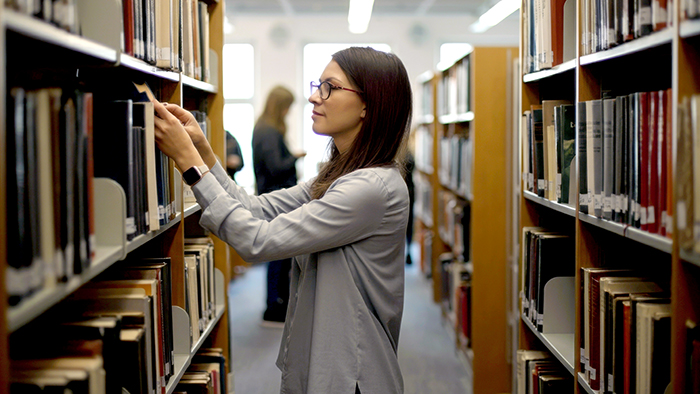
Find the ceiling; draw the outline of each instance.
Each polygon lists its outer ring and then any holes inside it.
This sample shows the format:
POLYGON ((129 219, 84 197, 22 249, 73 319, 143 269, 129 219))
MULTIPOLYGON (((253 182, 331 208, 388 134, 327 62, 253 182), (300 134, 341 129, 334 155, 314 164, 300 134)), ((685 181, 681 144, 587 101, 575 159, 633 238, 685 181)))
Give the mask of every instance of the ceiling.
MULTIPOLYGON (((339 15, 348 13, 349 0, 225 0, 227 12, 234 15, 295 16, 306 16, 323 14, 330 15, 335 14, 339 15)), ((486 0, 374 0, 373 15, 416 16, 443 16, 470 15, 478 15, 490 1, 486 0)))

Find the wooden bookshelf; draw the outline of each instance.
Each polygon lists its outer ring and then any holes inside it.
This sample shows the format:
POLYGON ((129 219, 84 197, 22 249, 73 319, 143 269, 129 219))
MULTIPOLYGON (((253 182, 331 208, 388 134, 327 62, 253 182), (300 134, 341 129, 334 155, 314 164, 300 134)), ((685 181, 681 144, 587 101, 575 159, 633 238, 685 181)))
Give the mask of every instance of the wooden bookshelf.
MULTIPOLYGON (((0 67, 0 85, 3 119, 7 118, 6 107, 10 88, 16 86, 34 89, 57 86, 75 87, 80 86, 101 99, 120 99, 119 94, 111 91, 112 87, 146 82, 159 100, 178 104, 189 110, 206 111, 210 122, 209 138, 217 156, 225 157, 225 136, 223 126, 223 88, 222 67, 224 3, 214 0, 205 0, 209 23, 210 69, 217 73, 207 82, 185 75, 182 70, 160 68, 135 56, 122 52, 121 46, 110 45, 111 39, 123 35, 121 9, 117 14, 107 13, 116 3, 103 0, 86 2, 77 1, 81 18, 88 8, 95 13, 90 19, 104 21, 105 31, 99 36, 82 36, 35 17, 4 7, 0 8, 0 18, 3 26, 0 36, 0 52, 5 60, 0 67), (110 30, 110 26, 119 26, 118 30, 110 30)), ((196 343, 189 342, 190 320, 185 311, 187 306, 185 291, 185 241, 188 236, 205 234, 195 219, 200 213, 199 205, 183 204, 183 188, 181 179, 171 162, 174 208, 173 218, 158 230, 147 232, 127 241, 124 225, 126 196, 122 187, 116 182, 106 178, 94 178, 95 222, 97 235, 96 252, 86 269, 64 282, 59 281, 52 288, 45 288, 26 297, 16 306, 7 306, 6 275, 9 245, 7 241, 8 221, 13 213, 4 208, 0 211, 0 254, 0 293, 5 298, 0 305, 0 368, 0 392, 10 392, 10 377, 13 361, 9 356, 14 347, 21 348, 24 344, 12 339, 33 323, 52 315, 53 311, 61 308, 63 301, 91 281, 123 260, 143 256, 161 256, 170 258, 172 277, 173 330, 175 337, 174 371, 164 390, 167 394, 175 391, 177 384, 199 348, 221 348, 226 359, 225 370, 221 371, 226 381, 231 384, 227 286, 231 278, 227 245, 213 236, 215 275, 211 278, 217 287, 215 312, 196 343)), ((0 129, 0 206, 7 207, 8 191, 6 174, 14 168, 5 158, 9 149, 7 125, 4 121, 0 129)))
POLYGON ((510 387, 510 362, 507 348, 506 295, 506 184, 505 179, 509 160, 505 153, 512 125, 508 102, 510 93, 506 88, 513 59, 518 57, 518 48, 498 47, 477 47, 446 69, 427 73, 421 81, 424 89, 434 100, 424 105, 424 132, 429 138, 416 140, 430 146, 433 162, 418 166, 420 175, 431 186, 430 203, 432 218, 416 221, 432 234, 429 262, 422 262, 430 267, 434 301, 441 306, 446 323, 454 330, 460 329, 456 292, 462 278, 468 277, 471 295, 467 309, 471 317, 471 338, 466 338, 462 332, 455 332, 456 348, 465 354, 473 370, 474 393, 506 392, 510 387), (443 268, 443 259, 449 259, 447 271, 443 268))
MULTIPOLYGON (((524 65, 530 60, 522 50, 520 61, 524 71, 519 74, 520 102, 514 105, 521 114, 545 100, 566 99, 575 104, 636 93, 665 91, 670 93, 670 141, 666 141, 671 151, 665 163, 671 170, 671 183, 667 197, 672 208, 672 220, 665 223, 670 234, 662 234, 584 212, 578 186, 575 203, 568 205, 540 197, 530 191, 522 175, 526 171, 524 162, 517 171, 515 188, 519 199, 517 231, 521 233, 524 227, 541 226, 570 234, 575 238, 575 275, 573 289, 576 321, 568 343, 559 345, 553 344, 523 316, 518 329, 518 350, 548 350, 556 358, 573 347, 573 366, 568 360, 560 362, 572 375, 572 390, 576 393, 594 393, 582 364, 580 342, 584 334, 581 329, 584 301, 579 290, 583 278, 581 269, 590 267, 635 268, 668 287, 671 307, 670 338, 662 338, 670 343, 670 360, 670 393, 689 393, 689 342, 686 321, 699 322, 700 276, 698 254, 684 247, 681 233, 686 223, 678 223, 686 217, 692 218, 697 207, 688 206, 687 195, 678 196, 683 187, 697 190, 697 185, 681 183, 682 175, 698 168, 688 168, 679 155, 682 121, 680 114, 683 100, 700 93, 700 41, 698 37, 698 19, 686 20, 685 9, 689 2, 674 2, 669 12, 669 24, 608 48, 586 49, 584 42, 587 36, 584 31, 587 4, 585 0, 575 2, 576 28, 574 45, 575 58, 550 68, 532 72, 524 65), (688 212, 678 212, 679 206, 688 208, 688 212)), ((530 47, 527 15, 521 14, 521 49, 530 47)), ((578 130, 581 114, 577 109, 576 153, 582 143, 578 130)), ((581 159, 577 153, 576 174, 581 174, 581 159)), ((512 285, 514 293, 523 291, 519 282, 512 285)), ((517 137, 521 142, 526 132, 522 127, 517 137)), ((693 124, 692 139, 696 138, 697 130, 693 124)), ((527 2, 523 2, 522 10, 527 10, 527 2)), ((522 259, 519 274, 523 274, 522 259)), ((521 143, 521 161, 524 148, 521 143)))

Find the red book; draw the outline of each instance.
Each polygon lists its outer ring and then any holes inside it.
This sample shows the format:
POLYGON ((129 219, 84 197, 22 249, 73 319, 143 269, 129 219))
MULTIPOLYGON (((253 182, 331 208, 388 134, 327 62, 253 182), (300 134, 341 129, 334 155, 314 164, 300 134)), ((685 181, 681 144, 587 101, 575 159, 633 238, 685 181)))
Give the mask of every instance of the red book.
POLYGON ((133 0, 122 0, 123 10, 124 36, 124 53, 129 55, 134 56, 134 9, 133 0))
POLYGON ((647 230, 651 233, 657 233, 659 226, 659 215, 660 211, 658 190, 660 189, 659 180, 659 159, 658 154, 660 151, 658 146, 660 133, 658 131, 659 125, 662 123, 659 118, 660 114, 660 96, 658 91, 653 91, 649 93, 649 114, 648 137, 648 185, 647 230))
POLYGON ((641 212, 640 211, 641 229, 648 232, 648 214, 649 198, 648 194, 649 182, 649 131, 650 127, 649 120, 649 92, 639 92, 639 111, 638 116, 639 128, 638 132, 639 140, 638 147, 640 152, 639 163, 640 172, 639 175, 639 190, 640 194, 639 201, 641 212))
POLYGON ((665 89, 659 92, 659 122, 657 130, 658 136, 657 142, 659 155, 659 186, 657 190, 658 196, 659 222, 658 228, 660 235, 666 235, 667 231, 667 223, 666 219, 667 215, 667 207, 668 159, 669 157, 667 148, 668 142, 666 133, 667 121, 667 98, 665 89))
POLYGON ((86 150, 87 155, 86 160, 86 186, 87 190, 86 197, 86 208, 88 216, 87 230, 88 254, 90 261, 95 257, 96 252, 96 235, 94 205, 94 172, 93 149, 93 93, 89 92, 83 93, 84 107, 84 119, 87 139, 86 140, 87 145, 86 150))
POLYGON ((673 124, 672 120, 673 112, 672 110, 673 106, 672 102, 673 98, 672 91, 670 88, 665 91, 664 108, 664 114, 665 118, 664 127, 665 139, 664 137, 666 159, 663 161, 666 167, 665 172, 666 179, 665 183, 666 195, 666 236, 670 238, 672 237, 672 228, 673 230, 672 219, 674 210, 673 203, 673 192, 674 188, 673 171, 673 166, 670 164, 673 159, 673 147, 672 138, 673 124))

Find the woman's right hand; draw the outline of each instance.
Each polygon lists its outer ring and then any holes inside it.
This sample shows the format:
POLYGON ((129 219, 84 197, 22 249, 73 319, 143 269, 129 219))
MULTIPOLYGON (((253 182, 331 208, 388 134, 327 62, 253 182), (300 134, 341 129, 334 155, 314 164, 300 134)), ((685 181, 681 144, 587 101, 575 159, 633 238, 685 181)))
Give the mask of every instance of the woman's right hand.
POLYGON ((177 119, 182 125, 200 155, 208 167, 211 168, 217 163, 216 157, 206 137, 194 116, 191 112, 184 109, 178 105, 169 103, 162 103, 165 109, 177 119))

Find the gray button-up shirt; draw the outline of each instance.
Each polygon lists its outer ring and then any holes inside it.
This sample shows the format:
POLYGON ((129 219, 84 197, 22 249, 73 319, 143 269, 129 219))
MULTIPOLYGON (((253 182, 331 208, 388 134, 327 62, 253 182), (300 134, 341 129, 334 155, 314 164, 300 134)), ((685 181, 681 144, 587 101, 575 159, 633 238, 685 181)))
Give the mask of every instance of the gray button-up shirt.
POLYGON ((217 165, 192 188, 202 209, 201 225, 229 244, 248 262, 261 262, 296 256, 292 267, 291 296, 277 364, 282 372, 281 394, 354 394, 357 384, 363 394, 403 393, 403 381, 397 358, 398 340, 403 309, 405 241, 409 199, 406 185, 398 169, 392 166, 357 170, 336 180, 321 199, 312 200, 310 196, 310 182, 259 196, 251 196, 230 180, 221 166, 217 165))

